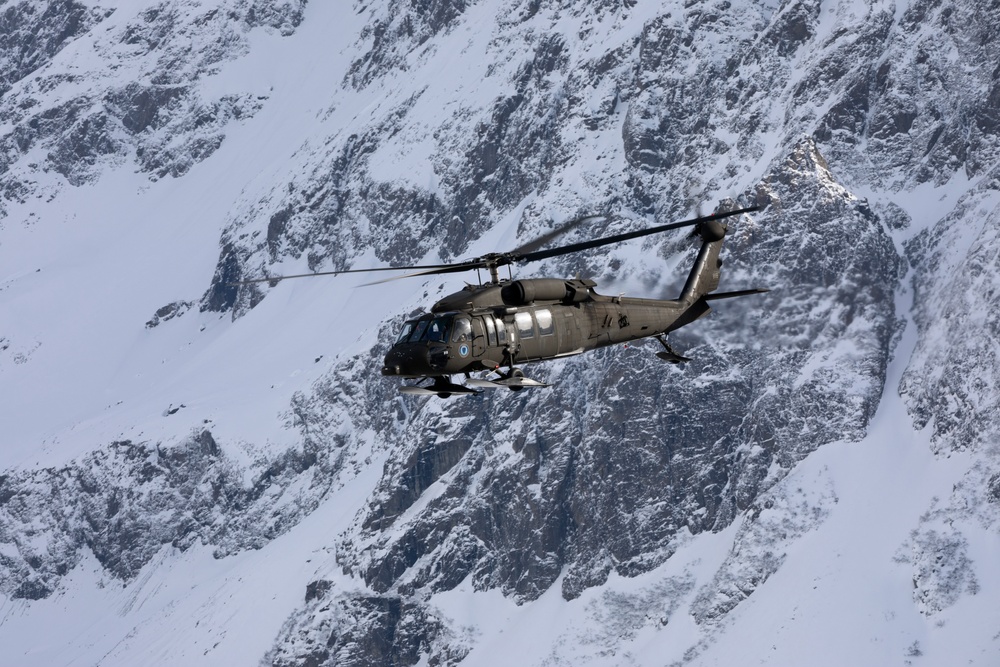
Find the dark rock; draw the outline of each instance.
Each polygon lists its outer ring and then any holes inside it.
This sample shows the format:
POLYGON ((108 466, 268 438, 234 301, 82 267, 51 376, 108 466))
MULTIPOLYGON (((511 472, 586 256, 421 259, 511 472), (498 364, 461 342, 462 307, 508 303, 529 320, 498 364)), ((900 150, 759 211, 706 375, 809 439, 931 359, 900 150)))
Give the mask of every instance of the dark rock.
POLYGON ((276 262, 280 248, 285 235, 289 220, 293 213, 292 207, 286 207, 273 214, 270 219, 267 229, 267 245, 271 260, 276 262))
POLYGON ((359 596, 342 598, 316 609, 320 599, 313 600, 308 603, 313 612, 310 618, 296 619, 282 630, 282 639, 295 641, 279 642, 278 647, 265 659, 274 667, 297 667, 301 665, 360 667, 364 665, 382 665, 404 667, 419 663, 422 656, 430 656, 428 664, 442 667, 458 664, 467 654, 469 649, 455 639, 436 615, 421 605, 391 596, 359 596))
POLYGON ((992 502, 1000 503, 1000 472, 991 478, 988 485, 988 493, 989 501, 992 502))
POLYGON ((325 598, 334 586, 334 582, 327 580, 318 580, 309 583, 306 588, 305 601, 307 603, 319 598, 325 598))
POLYGON ((467 0, 393 0, 388 7, 385 16, 376 20, 364 28, 361 35, 361 40, 372 39, 372 47, 354 62, 349 69, 345 82, 357 89, 365 88, 376 79, 395 69, 405 68, 405 58, 408 53, 438 33, 446 32, 467 7, 467 0))
POLYGON ((431 442, 419 449, 403 464, 404 469, 397 479, 399 483, 390 490, 387 498, 367 518, 364 528, 379 530, 388 528, 396 517, 401 514, 421 496, 425 490, 446 473, 461 459, 473 442, 460 440, 445 442, 431 442))
POLYGON ((779 57, 790 57, 803 45, 813 38, 821 7, 820 2, 807 2, 784 3, 779 10, 777 20, 772 23, 762 38, 763 42, 771 47, 779 57))
POLYGON ((164 322, 174 318, 179 317, 189 310, 193 303, 189 301, 176 301, 159 308, 151 319, 146 322, 146 328, 153 328, 164 322))
POLYGON ((248 28, 261 27, 269 27, 277 30, 284 36, 290 35, 298 28, 302 21, 307 0, 293 0, 289 1, 271 0, 252 0, 246 10, 245 21, 248 28))
POLYGON ((42 582, 32 580, 24 581, 24 582, 14 590, 10 597, 14 599, 40 600, 48 597, 54 591, 42 582))
MULTIPOLYGON (((124 128, 135 135, 149 129, 157 129, 167 124, 171 104, 189 92, 186 87, 176 86, 144 86, 137 83, 130 83, 122 89, 109 92, 105 98, 106 103, 113 109, 116 116, 120 118, 124 128)), ((175 105, 174 112, 178 111, 175 105)))
POLYGON ((123 155, 125 148, 117 139, 107 117, 100 114, 93 114, 81 119, 72 125, 70 129, 55 142, 48 156, 55 171, 63 175, 71 185, 83 184, 93 178, 93 168, 102 157, 119 155, 123 155))
MULTIPOLYGON (((201 311, 224 312, 235 307, 241 294, 240 286, 234 284, 244 280, 236 246, 228 242, 222 248, 212 285, 202 298, 200 307, 201 311)), ((254 291, 258 289, 253 285, 248 285, 243 288, 248 291, 254 291)))
POLYGON ((18 81, 45 65, 71 41, 89 30, 111 14, 114 10, 91 8, 74 0, 52 0, 42 3, 22 1, 7 3, 0 13, 0 99, 18 81))

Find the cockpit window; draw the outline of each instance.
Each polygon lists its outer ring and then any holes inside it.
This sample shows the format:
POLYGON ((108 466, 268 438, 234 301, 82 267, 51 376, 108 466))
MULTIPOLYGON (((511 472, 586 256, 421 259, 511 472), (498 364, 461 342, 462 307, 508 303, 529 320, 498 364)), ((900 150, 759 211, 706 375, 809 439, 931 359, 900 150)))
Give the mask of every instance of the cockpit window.
POLYGON ((471 341, 472 333, 471 323, 467 318, 461 317, 455 320, 452 338, 452 342, 467 342, 471 341))
POLYGON ((428 322, 427 320, 423 320, 417 322, 412 334, 409 338, 409 342, 416 342, 420 341, 427 328, 428 322))
POLYGON ((396 340, 396 344, 407 340, 413 331, 414 327, 414 322, 409 321, 404 323, 401 331, 396 340))
POLYGON ((426 339, 430 341, 439 342, 447 342, 448 334, 448 329, 451 323, 451 318, 437 318, 430 322, 426 331, 426 339))
POLYGON ((397 338, 396 343, 408 342, 413 343, 423 341, 447 342, 452 320, 451 316, 411 321, 406 322, 397 338))

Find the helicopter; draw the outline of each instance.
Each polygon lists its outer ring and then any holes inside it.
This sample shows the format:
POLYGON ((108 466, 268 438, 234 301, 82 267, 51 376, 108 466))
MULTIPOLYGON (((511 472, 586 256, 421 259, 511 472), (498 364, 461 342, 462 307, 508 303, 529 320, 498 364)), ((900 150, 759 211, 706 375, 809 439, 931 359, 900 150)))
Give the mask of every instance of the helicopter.
POLYGON ((551 385, 527 377, 517 365, 573 356, 604 347, 655 337, 664 349, 655 355, 666 362, 676 364, 691 360, 673 351, 665 336, 711 312, 710 301, 769 292, 764 288, 718 292, 722 262, 719 255, 728 229, 720 220, 759 210, 753 206, 542 250, 543 246, 582 223, 606 216, 586 216, 573 220, 509 252, 493 253, 454 263, 330 271, 239 281, 235 285, 346 273, 401 270, 412 272, 367 284, 375 284, 410 277, 485 270, 489 272, 489 281, 470 285, 437 301, 428 312, 404 323, 383 362, 382 375, 431 382, 427 384, 403 385, 399 391, 404 394, 445 397, 483 393, 483 389, 505 388, 514 391, 551 385), (679 297, 670 300, 604 295, 595 292, 596 282, 589 279, 532 278, 513 280, 510 264, 534 262, 685 227, 694 227, 692 235, 700 238, 702 244, 679 297), (501 279, 499 268, 507 265, 509 278, 501 279), (466 385, 451 381, 454 375, 464 376, 466 385), (493 377, 472 377, 472 373, 486 371, 493 377))

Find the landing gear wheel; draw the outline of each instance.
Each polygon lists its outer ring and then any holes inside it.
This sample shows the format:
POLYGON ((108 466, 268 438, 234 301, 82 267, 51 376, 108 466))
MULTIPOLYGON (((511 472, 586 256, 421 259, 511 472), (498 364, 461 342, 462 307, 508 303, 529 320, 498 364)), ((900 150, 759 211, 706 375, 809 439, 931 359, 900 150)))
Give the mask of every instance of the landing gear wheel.
MULTIPOLYGON (((524 377, 523 372, 517 368, 512 369, 508 375, 509 378, 517 378, 519 379, 524 377)), ((523 390, 524 386, 514 385, 509 387, 511 391, 515 391, 515 392, 523 390)))

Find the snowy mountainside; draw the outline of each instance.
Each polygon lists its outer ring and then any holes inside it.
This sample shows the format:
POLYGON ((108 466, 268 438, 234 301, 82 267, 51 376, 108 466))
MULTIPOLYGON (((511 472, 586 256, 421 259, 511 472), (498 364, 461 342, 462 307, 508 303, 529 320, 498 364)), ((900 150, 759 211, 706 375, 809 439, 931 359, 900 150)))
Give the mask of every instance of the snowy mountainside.
POLYGON ((252 115, 258 110, 262 97, 242 92, 205 100, 199 89, 199 79, 247 50, 247 32, 264 24, 290 33, 301 19, 301 6, 295 3, 231 2, 201 13, 168 3, 152 4, 135 16, 73 3, 10 3, 4 15, 21 39, 9 39, 8 60, 15 62, 27 60, 34 65, 3 98, 4 123, 11 125, 4 142, 4 189, 8 198, 23 201, 38 189, 38 172, 54 171, 64 176, 67 183, 77 185, 96 177, 99 165, 129 158, 153 178, 181 175, 216 150, 225 134, 220 129, 233 120, 252 115), (46 51, 61 49, 66 67, 45 60, 46 51), (71 40, 75 31, 90 23, 86 39, 71 40), (43 54, 33 53, 29 45, 42 40, 43 54), (32 153, 38 156, 31 162, 20 157, 32 153))
POLYGON ((914 310, 916 322, 923 332, 915 361, 904 376, 901 391, 910 398, 917 425, 923 427, 933 420, 932 430, 942 446, 975 446, 994 442, 997 434, 997 403, 990 398, 997 386, 998 358, 995 341, 1000 333, 1000 322, 997 318, 997 274, 991 270, 997 266, 1000 240, 997 233, 1000 211, 996 206, 995 194, 1000 170, 995 168, 961 199, 951 213, 912 241, 913 254, 922 258, 914 279, 916 293, 921 296, 914 310), (954 331, 977 331, 976 335, 955 337, 954 331))
MULTIPOLYGON (((988 662, 996 652, 995 568, 1000 480, 996 406, 997 167, 998 7, 965 2, 537 2, 387 0, 346 6, 273 0, 164 0, 128 4, 20 1, 2 4, 0 104, 0 420, 4 427, 0 489, 0 637, 22 664, 310 664, 714 664, 755 659, 776 664, 988 662), (377 370, 399 323, 461 284, 439 277, 365 287, 356 275, 236 287, 238 279, 457 258, 510 248, 577 214, 605 213, 612 222, 584 224, 567 241, 669 221, 708 207, 756 204, 762 211, 733 222, 724 252, 723 289, 770 286, 765 296, 725 302, 671 341, 693 362, 668 368, 638 344, 529 368, 553 389, 439 401, 402 396, 377 370), (72 629, 58 646, 44 632, 53 622, 72 629)), ((602 292, 674 297, 693 259, 694 245, 680 233, 521 269, 518 275, 592 275, 602 292)))

